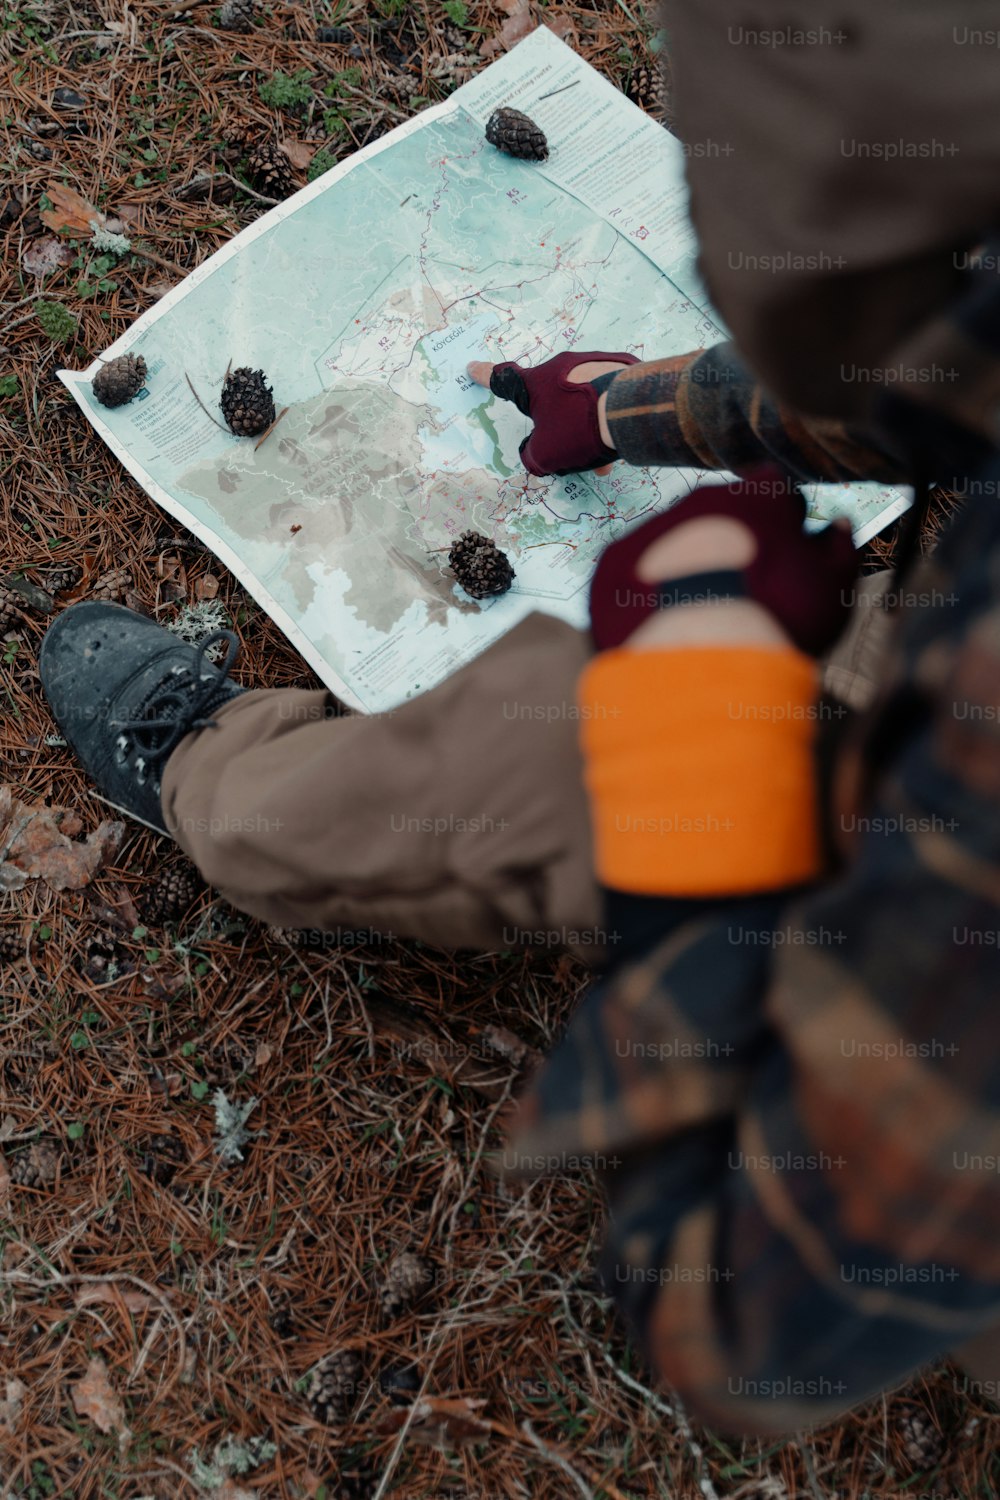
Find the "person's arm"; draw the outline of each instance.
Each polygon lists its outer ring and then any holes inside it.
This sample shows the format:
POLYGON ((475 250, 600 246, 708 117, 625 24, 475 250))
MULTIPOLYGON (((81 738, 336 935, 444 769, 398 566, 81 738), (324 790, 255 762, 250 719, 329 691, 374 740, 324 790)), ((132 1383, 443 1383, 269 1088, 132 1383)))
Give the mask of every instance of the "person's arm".
POLYGON ((842 809, 840 833, 854 836, 857 852, 847 874, 786 904, 706 902, 697 919, 675 926, 676 903, 664 911, 663 935, 593 989, 521 1105, 504 1161, 527 1175, 556 1161, 591 1161, 604 1176, 612 1217, 603 1271, 657 1370, 709 1422, 734 1431, 777 1432, 825 1419, 1000 1321, 1000 1066, 995 1019, 1000 919, 1000 728, 995 706, 1000 688, 1000 519, 983 505, 966 513, 935 559, 935 609, 910 613, 891 678, 896 687, 870 728, 878 778, 868 806, 842 809))
POLYGON ((740 359, 730 342, 657 361, 635 362, 631 354, 584 353, 559 355, 534 367, 473 361, 468 367, 471 377, 498 397, 512 401, 535 425, 521 444, 522 462, 536 476, 593 470, 603 474, 616 457, 636 466, 691 467, 738 471, 765 461, 776 462, 799 480, 908 482, 908 471, 874 436, 835 420, 811 418, 773 399, 740 359))
POLYGON ((909 482, 905 468, 867 433, 835 420, 809 417, 774 399, 751 373, 729 342, 702 351, 630 366, 615 376, 605 395, 602 408, 609 444, 624 461, 637 466, 680 465, 737 471, 768 458, 803 480, 909 482))

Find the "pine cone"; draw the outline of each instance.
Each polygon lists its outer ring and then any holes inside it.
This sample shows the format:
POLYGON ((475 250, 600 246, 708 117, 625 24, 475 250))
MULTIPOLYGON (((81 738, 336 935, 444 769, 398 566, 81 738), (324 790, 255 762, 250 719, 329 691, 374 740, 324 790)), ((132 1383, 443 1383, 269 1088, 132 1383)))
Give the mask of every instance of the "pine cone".
POLYGON ((639 61, 630 71, 625 87, 627 97, 648 113, 657 116, 662 113, 663 105, 662 79, 658 66, 639 61))
POLYGON ((20 622, 23 602, 15 591, 0 585, 0 632, 5 632, 15 627, 20 622))
POLYGON ((944 1440, 929 1411, 923 1406, 915 1405, 905 1409, 899 1418, 898 1429, 905 1458, 914 1470, 922 1472, 936 1467, 943 1457, 945 1447, 944 1440))
POLYGON ((541 129, 523 112, 509 107, 499 107, 491 114, 485 129, 486 140, 503 152, 519 159, 540 161, 547 159, 549 153, 545 136, 541 129))
POLYGON ((100 599, 116 602, 120 601, 124 594, 133 589, 133 576, 126 568, 114 568, 99 577, 91 592, 91 598, 100 599))
POLYGON ((286 1339, 293 1337, 295 1332, 295 1325, 290 1304, 286 1298, 277 1301, 270 1314, 268 1320, 269 1325, 279 1338, 286 1339))
POLYGON ((435 1280, 435 1269, 427 1259, 411 1251, 401 1251, 393 1258, 389 1265, 380 1295, 381 1314, 387 1323, 397 1319, 433 1287, 435 1280))
POLYGON ((260 193, 279 200, 286 198, 297 190, 297 183, 288 157, 270 140, 264 139, 248 144, 245 171, 250 184, 260 193))
POLYGON ((27 946, 24 934, 18 926, 0 928, 0 963, 13 963, 25 957, 27 946))
POLYGON ((179 1166, 184 1163, 186 1155, 181 1141, 175 1135, 153 1134, 145 1143, 139 1169, 153 1181, 162 1186, 166 1186, 173 1178, 179 1166))
POLYGON ((248 367, 239 367, 226 376, 219 404, 229 428, 238 436, 254 436, 263 432, 273 423, 276 415, 272 389, 267 384, 262 370, 252 370, 248 367))
POLYGON ((147 377, 147 367, 144 357, 127 354, 105 363, 92 380, 92 390, 95 397, 105 407, 115 408, 129 402, 143 386, 147 377))
POLYGON ((480 599, 507 593, 516 575, 505 553, 498 549, 492 539, 473 531, 465 531, 449 550, 448 561, 462 588, 474 598, 480 599))
POLYGON ((100 984, 119 975, 123 964, 129 957, 121 942, 123 934, 121 930, 107 923, 98 923, 91 930, 88 936, 85 956, 81 962, 80 972, 84 977, 100 984))
POLYGON ((257 0, 224 0, 219 15, 219 24, 222 29, 232 32, 247 33, 253 30, 257 11, 257 0))
POLYGON ((40 578, 43 587, 53 595, 57 595, 75 587, 81 580, 83 573, 83 568, 79 564, 55 565, 42 571, 40 578))
POLYGON ((192 862, 185 862, 170 867, 160 874, 144 896, 142 903, 142 914, 144 921, 151 925, 163 925, 175 922, 186 913, 197 898, 207 887, 192 862))
POLYGON ((24 1186, 46 1186, 57 1179, 62 1156, 58 1143, 49 1138, 44 1137, 29 1146, 14 1159, 10 1168, 11 1183, 24 1186))
POLYGON ((311 1372, 306 1395, 312 1413, 317 1420, 327 1424, 339 1422, 348 1414, 358 1394, 362 1375, 362 1362, 356 1351, 347 1349, 333 1351, 318 1362, 311 1372))

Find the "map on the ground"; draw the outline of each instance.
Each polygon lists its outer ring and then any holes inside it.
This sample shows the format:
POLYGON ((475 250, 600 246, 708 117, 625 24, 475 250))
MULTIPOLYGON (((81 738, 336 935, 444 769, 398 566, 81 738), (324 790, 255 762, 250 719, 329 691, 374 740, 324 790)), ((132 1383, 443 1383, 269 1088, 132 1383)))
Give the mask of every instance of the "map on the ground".
MULTIPOLYGON (((172 290, 103 355, 143 354, 149 374, 139 398, 112 412, 95 403, 89 384, 100 363, 62 376, 93 424, 156 501, 210 546, 273 617, 331 689, 355 709, 382 712, 436 684, 535 609, 585 624, 587 583, 598 552, 623 529, 684 494, 704 476, 696 470, 613 468, 609 475, 539 480, 527 475, 517 453, 531 420, 470 381, 468 361, 514 359, 533 364, 566 349, 628 351, 647 359, 699 349, 723 337, 696 278, 679 143, 543 27, 445 101, 365 149, 262 217, 172 290), (197 403, 191 385, 214 412, 229 363, 263 369, 285 414, 262 444, 221 431, 197 403), (466 528, 487 534, 508 554, 517 575, 503 597, 477 602, 464 593, 447 567, 447 547, 466 528), (501 102, 526 110, 547 132, 551 155, 545 164, 510 159, 485 142, 483 122, 501 102)), ((817 517, 848 512, 862 541, 905 509, 905 497, 884 486, 862 485, 817 488, 811 504, 817 517)))

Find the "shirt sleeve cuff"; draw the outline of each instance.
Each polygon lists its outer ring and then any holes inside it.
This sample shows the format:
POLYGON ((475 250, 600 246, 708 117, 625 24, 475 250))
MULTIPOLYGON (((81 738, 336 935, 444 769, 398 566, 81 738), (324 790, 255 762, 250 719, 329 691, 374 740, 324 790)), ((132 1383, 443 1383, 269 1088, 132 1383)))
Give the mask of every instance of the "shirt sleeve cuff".
POLYGON ((677 389, 681 379, 699 357, 702 350, 682 355, 633 365, 616 374, 607 391, 606 417, 614 448, 622 459, 635 466, 704 466, 704 455, 698 455, 684 437, 677 407, 677 389))

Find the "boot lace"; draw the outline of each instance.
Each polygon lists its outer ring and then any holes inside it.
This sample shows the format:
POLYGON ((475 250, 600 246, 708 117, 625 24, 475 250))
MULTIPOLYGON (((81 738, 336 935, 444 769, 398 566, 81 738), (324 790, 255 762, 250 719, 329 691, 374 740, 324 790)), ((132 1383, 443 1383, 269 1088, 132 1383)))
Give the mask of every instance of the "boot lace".
POLYGON ((119 732, 118 747, 123 754, 131 747, 137 752, 136 767, 144 780, 147 769, 159 767, 191 730, 216 726, 209 715, 229 697, 228 675, 239 656, 240 642, 231 630, 219 629, 207 635, 199 642, 195 658, 190 667, 178 667, 153 688, 141 704, 135 717, 114 723, 119 732), (207 654, 216 643, 224 643, 225 651, 220 661, 214 663, 207 654))

